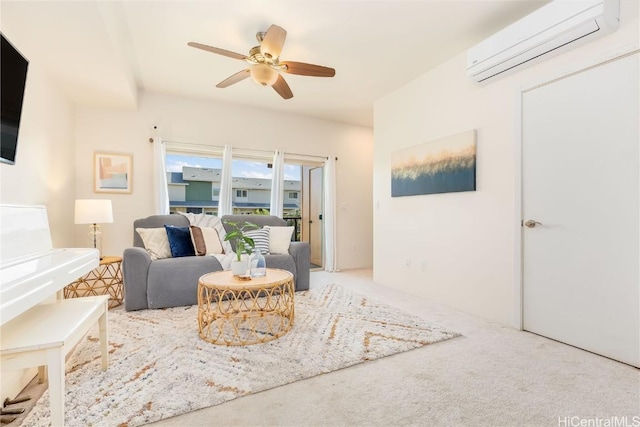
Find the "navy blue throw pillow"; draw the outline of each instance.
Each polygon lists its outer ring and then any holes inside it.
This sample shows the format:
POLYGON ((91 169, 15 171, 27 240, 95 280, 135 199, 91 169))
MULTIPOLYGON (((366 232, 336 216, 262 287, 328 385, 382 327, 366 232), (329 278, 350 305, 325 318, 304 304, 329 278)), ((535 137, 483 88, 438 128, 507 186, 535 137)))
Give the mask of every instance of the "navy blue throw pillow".
POLYGON ((192 241, 189 227, 178 227, 165 225, 172 256, 173 257, 195 256, 195 250, 192 241))

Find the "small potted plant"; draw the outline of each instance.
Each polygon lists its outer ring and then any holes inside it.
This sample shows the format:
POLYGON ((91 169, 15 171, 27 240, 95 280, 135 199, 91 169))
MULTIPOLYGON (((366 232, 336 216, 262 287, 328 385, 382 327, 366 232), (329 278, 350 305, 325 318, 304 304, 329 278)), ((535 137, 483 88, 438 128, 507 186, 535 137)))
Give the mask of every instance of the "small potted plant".
POLYGON ((255 244, 252 238, 245 235, 245 232, 259 228, 257 225, 250 222, 245 222, 241 223, 229 221, 224 222, 231 227, 231 231, 227 233, 224 240, 233 242, 235 247, 236 260, 231 262, 231 270, 234 275, 242 275, 246 274, 248 267, 248 258, 243 259, 241 255, 245 254, 250 255, 254 248, 255 244))

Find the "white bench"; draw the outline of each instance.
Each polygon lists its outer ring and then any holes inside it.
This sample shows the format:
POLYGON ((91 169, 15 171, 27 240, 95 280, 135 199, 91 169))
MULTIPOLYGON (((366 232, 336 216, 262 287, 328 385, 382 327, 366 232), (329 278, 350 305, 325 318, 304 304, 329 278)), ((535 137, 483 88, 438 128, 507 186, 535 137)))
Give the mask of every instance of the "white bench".
POLYGON ((38 305, 28 310, 16 318, 2 325, 0 329, 0 358, 2 370, 13 370, 39 366, 39 381, 44 381, 47 375, 44 369, 46 365, 48 373, 51 414, 50 422, 54 426, 64 426, 65 368, 65 357, 97 322, 99 326, 102 370, 106 370, 108 366, 108 329, 107 325, 108 303, 109 296, 96 296, 50 302, 38 305))

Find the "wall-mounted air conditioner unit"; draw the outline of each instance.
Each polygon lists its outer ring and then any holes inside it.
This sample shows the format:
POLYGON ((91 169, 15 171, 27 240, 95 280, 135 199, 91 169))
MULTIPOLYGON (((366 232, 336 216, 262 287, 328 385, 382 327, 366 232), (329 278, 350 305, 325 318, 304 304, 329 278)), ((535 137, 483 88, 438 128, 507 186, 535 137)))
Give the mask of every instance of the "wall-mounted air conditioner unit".
POLYGON ((619 0, 554 0, 529 15, 505 28, 467 51, 467 75, 478 83, 528 63, 544 55, 545 58, 570 46, 575 46, 594 37, 617 30, 619 25, 619 0))

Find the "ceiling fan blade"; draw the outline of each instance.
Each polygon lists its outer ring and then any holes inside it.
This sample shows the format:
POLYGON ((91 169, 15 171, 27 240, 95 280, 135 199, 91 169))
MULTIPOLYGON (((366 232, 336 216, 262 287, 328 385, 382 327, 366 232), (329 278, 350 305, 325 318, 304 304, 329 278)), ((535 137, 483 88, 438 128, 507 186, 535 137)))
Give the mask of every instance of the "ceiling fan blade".
POLYGON ((250 69, 246 69, 234 74, 216 85, 216 87, 221 88, 225 88, 240 81, 241 81, 250 76, 250 69))
POLYGON ((304 63, 298 62, 289 61, 280 62, 281 65, 285 65, 286 67, 284 71, 291 74, 320 77, 331 77, 335 76, 335 69, 327 67, 304 63))
POLYGON ((188 43, 189 46, 218 54, 232 58, 237 59, 243 60, 247 58, 246 55, 244 55, 218 48, 202 44, 193 42, 188 43))
POLYGON ((285 42, 287 32, 283 28, 276 25, 271 25, 268 30, 265 34, 260 46, 260 50, 263 55, 268 59, 275 58, 279 57, 282 49, 285 42))
POLYGON ((289 99, 293 97, 293 94, 290 88, 284 78, 279 73, 276 83, 273 84, 273 88, 281 97, 285 99, 289 99))

